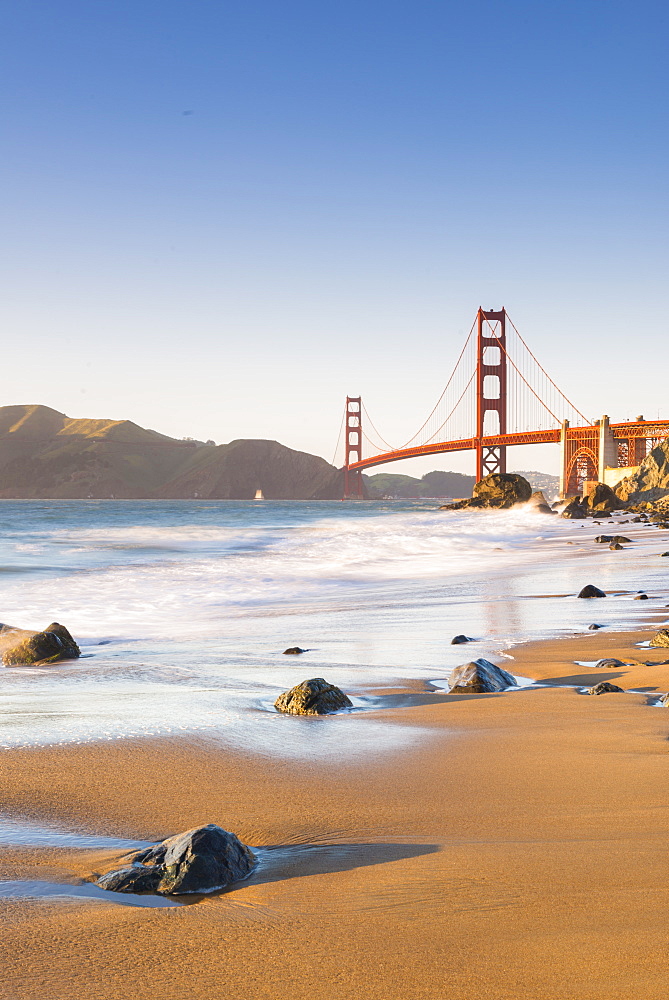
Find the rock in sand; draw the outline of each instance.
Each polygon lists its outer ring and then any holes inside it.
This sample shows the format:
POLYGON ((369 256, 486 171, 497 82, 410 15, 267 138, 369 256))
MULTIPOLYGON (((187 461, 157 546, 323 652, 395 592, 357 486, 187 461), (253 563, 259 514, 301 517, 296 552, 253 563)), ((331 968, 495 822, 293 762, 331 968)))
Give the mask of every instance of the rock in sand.
POLYGON ((449 679, 449 693, 488 693, 502 691, 509 687, 517 685, 515 678, 498 666, 483 658, 475 660, 455 668, 452 672, 449 679))
POLYGON ((119 892, 136 893, 151 891, 162 894, 206 893, 217 890, 247 877, 253 869, 257 860, 255 854, 233 834, 214 824, 209 824, 174 836, 151 848, 128 856, 128 865, 97 878, 97 883, 101 888, 119 892))
POLYGON ((617 692, 624 693, 624 690, 618 686, 606 681, 602 681, 587 690, 587 694, 592 695, 600 695, 606 693, 613 693, 617 692))

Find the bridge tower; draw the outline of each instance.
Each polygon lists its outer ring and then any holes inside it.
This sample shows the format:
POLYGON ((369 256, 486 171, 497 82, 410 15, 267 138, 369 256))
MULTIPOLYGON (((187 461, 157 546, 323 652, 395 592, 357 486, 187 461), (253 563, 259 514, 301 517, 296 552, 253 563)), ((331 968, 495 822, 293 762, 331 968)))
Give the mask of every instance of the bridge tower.
POLYGON ((362 414, 361 397, 346 397, 346 412, 345 416, 346 422, 344 484, 344 499, 364 499, 362 475, 361 470, 349 470, 350 464, 362 461, 362 427, 361 420, 362 414))
POLYGON ((476 416, 476 477, 477 481, 492 473, 506 473, 506 446, 502 444, 492 445, 483 443, 483 438, 507 434, 507 365, 506 342, 506 311, 486 311, 479 308, 477 316, 476 416), (497 415, 491 420, 486 421, 487 414, 497 415))

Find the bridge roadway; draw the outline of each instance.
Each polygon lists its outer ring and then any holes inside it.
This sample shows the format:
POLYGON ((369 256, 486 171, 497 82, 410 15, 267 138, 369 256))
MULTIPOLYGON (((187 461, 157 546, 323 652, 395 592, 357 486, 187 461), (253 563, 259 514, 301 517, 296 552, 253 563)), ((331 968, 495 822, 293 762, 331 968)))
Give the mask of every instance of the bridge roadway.
MULTIPOLYGON (((479 445, 484 448, 505 446, 509 447, 535 444, 560 443, 562 436, 562 428, 545 430, 520 432, 485 437, 478 439, 474 437, 447 442, 440 442, 392 451, 371 456, 349 465, 349 472, 360 471, 377 466, 415 457, 459 451, 476 450, 479 445)), ((638 421, 617 423, 609 425, 615 439, 623 441, 638 438, 658 440, 669 435, 669 420, 645 421, 638 421)), ((581 439, 599 434, 599 423, 593 425, 566 427, 567 438, 581 439)))

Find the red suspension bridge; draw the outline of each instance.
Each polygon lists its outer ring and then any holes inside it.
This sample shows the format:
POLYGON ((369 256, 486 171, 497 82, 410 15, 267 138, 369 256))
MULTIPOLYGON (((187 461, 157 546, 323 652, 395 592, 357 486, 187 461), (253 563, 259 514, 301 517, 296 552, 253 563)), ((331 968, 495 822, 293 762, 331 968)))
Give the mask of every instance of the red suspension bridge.
POLYGON ((650 448, 669 434, 669 420, 646 421, 643 417, 621 423, 610 423, 607 416, 592 422, 569 400, 540 365, 504 309, 497 311, 479 309, 463 348, 444 389, 432 411, 415 434, 399 447, 392 446, 378 433, 360 397, 347 397, 342 426, 344 433, 345 498, 364 499, 362 473, 367 469, 405 459, 449 452, 475 451, 477 481, 489 474, 506 472, 506 448, 514 446, 554 443, 561 446, 560 490, 563 496, 580 492, 585 482, 602 481, 613 485, 640 463, 650 448), (363 439, 370 452, 363 458, 363 439))

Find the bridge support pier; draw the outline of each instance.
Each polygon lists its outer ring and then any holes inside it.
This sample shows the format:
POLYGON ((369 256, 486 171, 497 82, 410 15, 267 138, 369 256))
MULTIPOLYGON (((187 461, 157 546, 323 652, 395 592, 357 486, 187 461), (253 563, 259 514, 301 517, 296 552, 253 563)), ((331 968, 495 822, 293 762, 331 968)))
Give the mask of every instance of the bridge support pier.
POLYGON ((344 499, 364 499, 364 491, 361 469, 351 470, 349 465, 362 461, 362 453, 361 397, 346 397, 346 424, 344 482, 344 499))
POLYGON ((479 307, 477 318, 476 416, 476 478, 478 482, 489 474, 506 472, 506 445, 487 445, 483 437, 507 434, 507 364, 506 341, 506 311, 485 311, 479 307), (487 426, 491 421, 485 419, 489 414, 492 418, 493 427, 487 426))

